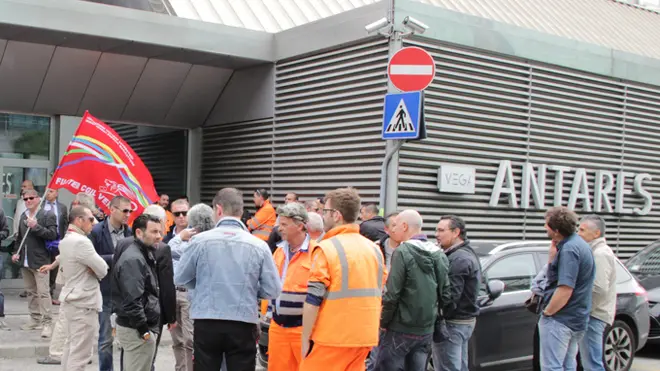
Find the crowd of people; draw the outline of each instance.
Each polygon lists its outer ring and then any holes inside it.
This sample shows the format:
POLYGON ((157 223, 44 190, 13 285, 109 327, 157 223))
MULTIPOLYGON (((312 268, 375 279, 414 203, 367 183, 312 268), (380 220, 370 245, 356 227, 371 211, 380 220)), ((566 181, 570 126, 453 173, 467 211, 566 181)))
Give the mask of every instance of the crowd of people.
MULTIPOLYGON (((17 223, 17 242, 26 236, 24 245, 11 259, 21 266, 29 301, 30 319, 21 329, 42 331, 41 336, 51 338, 50 353, 39 363, 60 364, 64 370, 84 370, 93 357, 96 336, 100 371, 113 370, 113 339, 121 345, 121 369, 129 371, 152 371, 164 327, 171 332, 177 371, 255 370, 260 317, 270 313, 268 369, 277 371, 356 370, 425 370, 430 353, 436 371, 468 371, 468 346, 479 314, 478 295, 485 282, 477 255, 470 245, 464 220, 456 215, 441 216, 432 242, 423 231, 423 218, 416 210, 405 210, 381 217, 377 205, 362 203, 357 190, 348 187, 329 191, 324 197, 301 202, 295 193, 289 193, 276 210, 266 189, 254 191, 255 215, 246 214, 241 191, 233 188, 220 189, 210 204, 190 205, 185 197, 170 202, 166 194, 133 219, 130 200, 119 195, 110 201, 110 213, 100 221, 93 198, 81 192, 68 209, 57 202, 57 191, 48 191, 43 209, 39 193, 26 187, 21 197, 26 206, 17 223), (60 286, 61 311, 54 324, 51 316, 52 294, 51 276, 60 286)), ((587 216, 580 223, 575 212, 562 207, 548 210, 545 227, 551 242, 549 262, 534 283, 532 299, 539 307, 540 360, 541 370, 574 370, 578 347, 585 370, 602 370, 602 337, 605 326, 613 321, 615 302, 614 255, 604 239, 605 225, 599 216, 587 216)), ((0 212, 0 238, 6 238, 6 221, 0 212)))

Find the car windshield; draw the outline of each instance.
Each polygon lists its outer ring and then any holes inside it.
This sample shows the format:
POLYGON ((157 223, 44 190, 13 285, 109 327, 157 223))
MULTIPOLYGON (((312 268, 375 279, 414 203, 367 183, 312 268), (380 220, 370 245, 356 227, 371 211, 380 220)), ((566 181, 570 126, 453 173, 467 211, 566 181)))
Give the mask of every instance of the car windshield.
POLYGON ((631 273, 644 276, 653 276, 660 275, 660 242, 656 242, 643 250, 638 254, 628 260, 625 265, 631 273))

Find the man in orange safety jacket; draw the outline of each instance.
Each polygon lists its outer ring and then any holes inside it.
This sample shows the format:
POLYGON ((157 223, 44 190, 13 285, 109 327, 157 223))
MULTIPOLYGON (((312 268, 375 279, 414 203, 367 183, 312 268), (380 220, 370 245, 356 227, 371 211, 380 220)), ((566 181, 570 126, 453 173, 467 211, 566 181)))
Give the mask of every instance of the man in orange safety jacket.
POLYGON ((303 205, 299 203, 289 203, 278 208, 278 213, 280 220, 279 229, 283 240, 279 245, 273 256, 281 278, 283 290, 281 294, 277 299, 272 301, 273 315, 269 329, 268 360, 268 371, 297 371, 301 360, 301 346, 303 305, 307 295, 307 287, 311 264, 310 250, 317 246, 306 231, 306 224, 308 220, 308 215, 303 205))
POLYGON ((257 208, 257 212, 247 223, 248 230, 255 236, 264 241, 268 241, 269 236, 273 229, 277 218, 276 212, 269 199, 270 196, 267 190, 263 189, 259 189, 254 192, 254 203, 257 208))
POLYGON ((327 232, 318 246, 312 249, 312 264, 308 286, 308 292, 303 309, 302 360, 299 371, 364 371, 366 358, 371 348, 378 344, 382 288, 385 284, 387 273, 382 253, 376 244, 359 234, 359 226, 355 224, 360 210, 360 198, 356 190, 351 188, 344 188, 328 192, 323 212, 324 227, 327 232))

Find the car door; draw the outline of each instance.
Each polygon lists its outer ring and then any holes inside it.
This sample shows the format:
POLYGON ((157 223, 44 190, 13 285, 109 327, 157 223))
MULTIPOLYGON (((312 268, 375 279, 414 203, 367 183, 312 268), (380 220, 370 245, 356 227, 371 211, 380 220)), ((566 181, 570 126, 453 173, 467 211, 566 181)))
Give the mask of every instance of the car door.
POLYGON ((537 316, 527 310, 524 304, 525 300, 531 295, 531 284, 538 271, 534 253, 530 252, 508 254, 496 259, 484 269, 489 280, 498 279, 505 283, 504 293, 490 306, 482 308, 473 337, 475 355, 474 360, 478 370, 490 371, 503 370, 509 371, 529 369, 533 355, 533 339, 537 316))

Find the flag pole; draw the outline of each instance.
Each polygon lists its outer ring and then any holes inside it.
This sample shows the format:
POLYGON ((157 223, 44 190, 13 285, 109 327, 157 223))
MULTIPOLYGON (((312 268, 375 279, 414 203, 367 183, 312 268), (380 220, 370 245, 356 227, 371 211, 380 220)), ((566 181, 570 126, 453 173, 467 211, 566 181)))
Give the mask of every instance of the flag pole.
MULTIPOLYGON (((14 255, 19 255, 23 247, 27 237, 31 229, 31 228, 28 227, 27 231, 23 237, 18 249, 14 255)), ((40 210, 43 204, 46 195, 51 188, 46 188, 43 197, 40 197, 40 202, 37 209, 37 213, 35 213, 35 217, 36 219, 36 215, 40 210)), ((20 222, 19 224, 19 230, 20 228, 20 222)))

